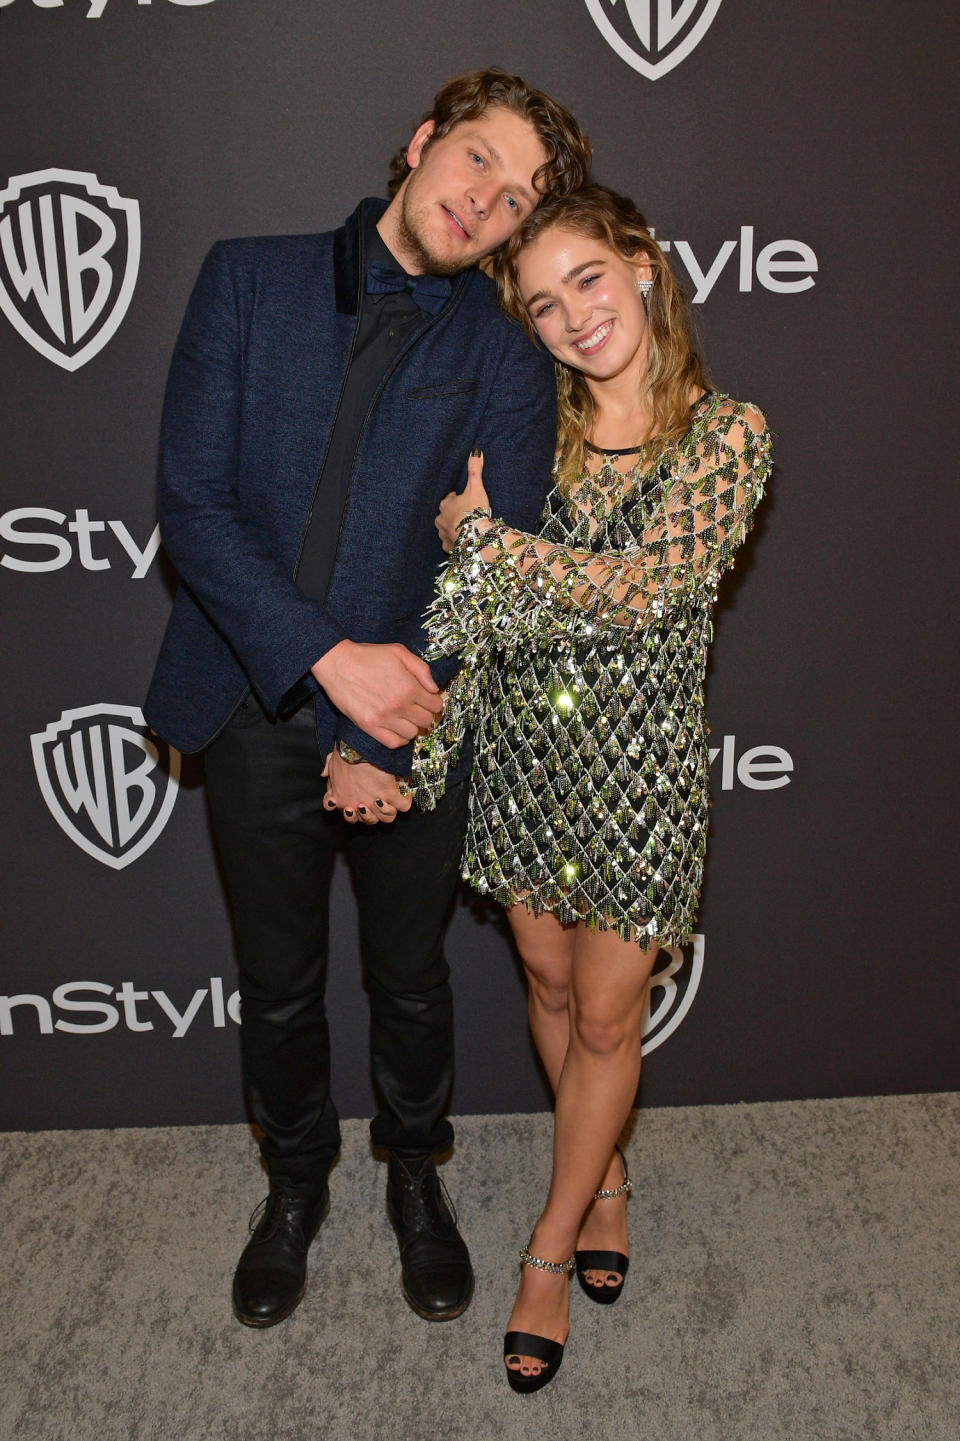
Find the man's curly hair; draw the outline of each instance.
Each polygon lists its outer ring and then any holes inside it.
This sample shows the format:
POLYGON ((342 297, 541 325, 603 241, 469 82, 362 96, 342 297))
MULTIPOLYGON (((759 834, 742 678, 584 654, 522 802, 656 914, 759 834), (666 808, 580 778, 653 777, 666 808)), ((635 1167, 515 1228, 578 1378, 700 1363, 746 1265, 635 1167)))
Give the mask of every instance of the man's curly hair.
MULTIPOLYGON (((432 119, 435 129, 427 144, 446 135, 458 124, 474 119, 492 107, 503 106, 531 123, 547 153, 547 158, 534 174, 534 187, 541 196, 564 196, 581 187, 588 180, 592 154, 590 143, 569 111, 543 92, 531 88, 519 77, 494 67, 466 73, 447 82, 436 95, 433 106, 421 122, 432 119)), ((393 197, 412 170, 406 161, 406 146, 393 157, 390 166, 389 195, 393 197)))

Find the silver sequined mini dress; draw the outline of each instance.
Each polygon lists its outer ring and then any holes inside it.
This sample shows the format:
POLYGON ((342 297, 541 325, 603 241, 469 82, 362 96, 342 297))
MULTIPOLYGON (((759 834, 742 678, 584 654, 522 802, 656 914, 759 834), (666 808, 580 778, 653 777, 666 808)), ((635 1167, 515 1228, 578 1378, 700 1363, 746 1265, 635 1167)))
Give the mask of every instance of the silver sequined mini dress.
POLYGON ((609 455, 592 475, 587 465, 567 498, 555 484, 548 496, 537 536, 523 534, 479 511, 465 518, 430 612, 428 659, 462 650, 464 665, 447 692, 443 716, 415 753, 414 778, 418 802, 429 807, 442 792, 446 767, 472 728, 476 747, 462 875, 475 889, 508 905, 519 901, 568 923, 580 919, 640 943, 681 944, 693 928, 703 872, 709 799, 708 751, 702 687, 717 583, 747 533, 771 468, 770 435, 758 410, 710 392, 697 403, 687 437, 653 464, 642 455, 630 469, 609 455))

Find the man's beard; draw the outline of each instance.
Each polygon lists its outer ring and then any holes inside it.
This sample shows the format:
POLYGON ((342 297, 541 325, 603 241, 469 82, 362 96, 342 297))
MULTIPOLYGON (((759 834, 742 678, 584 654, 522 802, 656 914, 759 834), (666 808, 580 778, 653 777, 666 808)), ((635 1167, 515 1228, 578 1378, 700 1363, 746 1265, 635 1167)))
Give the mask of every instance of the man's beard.
POLYGON ((418 216, 409 202, 409 188, 402 198, 397 225, 397 237, 406 257, 415 263, 420 270, 433 275, 452 276, 473 265, 478 257, 474 256, 460 260, 449 257, 441 257, 432 252, 425 243, 418 227, 418 216))

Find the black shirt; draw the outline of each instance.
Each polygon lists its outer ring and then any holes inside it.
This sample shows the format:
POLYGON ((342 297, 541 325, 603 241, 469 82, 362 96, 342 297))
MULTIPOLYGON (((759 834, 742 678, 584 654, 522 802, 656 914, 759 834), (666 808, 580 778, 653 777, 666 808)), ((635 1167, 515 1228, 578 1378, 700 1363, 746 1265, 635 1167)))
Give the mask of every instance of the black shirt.
MULTIPOLYGON (((326 595, 335 560, 340 528, 361 430, 383 377, 414 328, 427 317, 407 290, 381 294, 367 294, 361 279, 356 336, 308 525, 296 578, 298 586, 309 597, 322 601, 326 595)), ((372 218, 368 217, 364 226, 362 259, 366 268, 374 261, 398 272, 406 273, 383 241, 372 218)))

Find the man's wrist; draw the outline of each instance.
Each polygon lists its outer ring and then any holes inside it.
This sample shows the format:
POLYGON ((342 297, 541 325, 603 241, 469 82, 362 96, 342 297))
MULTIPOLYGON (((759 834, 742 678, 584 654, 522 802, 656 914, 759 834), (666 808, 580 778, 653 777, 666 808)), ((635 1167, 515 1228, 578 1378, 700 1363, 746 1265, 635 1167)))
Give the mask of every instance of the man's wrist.
POLYGON ((325 682, 328 678, 331 668, 336 666, 336 662, 333 658, 338 650, 342 654, 346 648, 353 644, 349 639, 345 638, 329 649, 311 665, 310 670, 314 677, 321 687, 325 688, 325 682))

